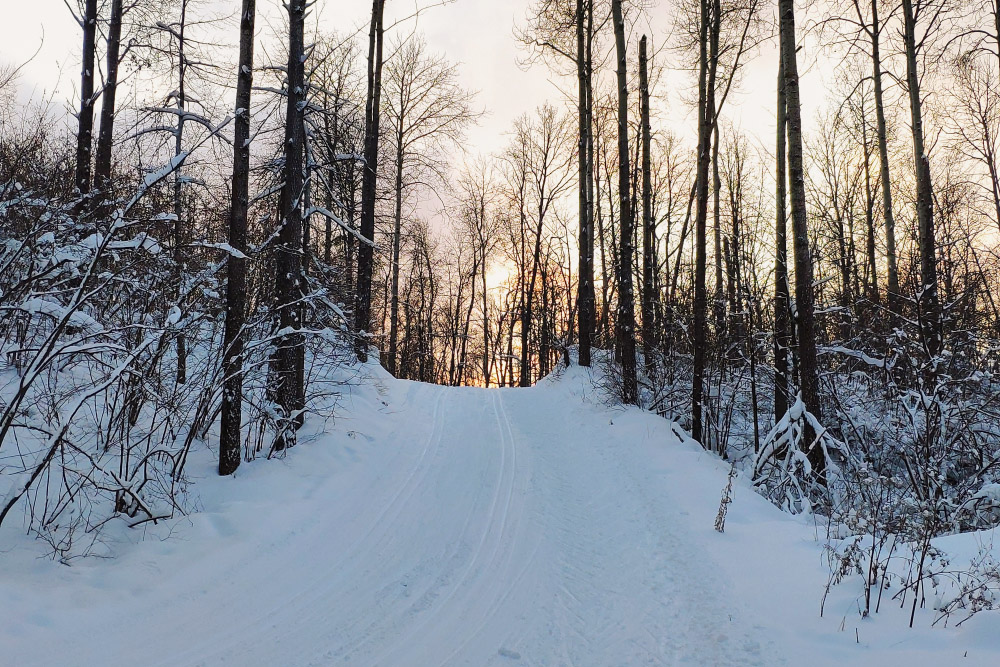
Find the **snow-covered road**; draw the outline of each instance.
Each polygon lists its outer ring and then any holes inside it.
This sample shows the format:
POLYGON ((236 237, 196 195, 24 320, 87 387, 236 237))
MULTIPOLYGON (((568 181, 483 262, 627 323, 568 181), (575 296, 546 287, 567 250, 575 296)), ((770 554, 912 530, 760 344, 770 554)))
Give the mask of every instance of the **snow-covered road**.
POLYGON ((877 652, 857 654, 853 618, 839 631, 817 617, 821 586, 820 551, 800 522, 790 520, 747 491, 740 491, 725 536, 711 530, 727 467, 672 433, 665 421, 636 410, 610 410, 586 399, 586 381, 549 381, 533 389, 446 388, 381 378, 378 391, 358 391, 341 420, 282 460, 247 465, 236 479, 213 479, 208 458, 203 463, 204 510, 140 543, 125 545, 116 561, 79 561, 72 568, 25 558, 26 546, 10 555, 25 577, 0 577, 0 598, 21 611, 0 623, 0 665, 648 665, 798 665, 807 654, 813 664, 884 660, 877 652))
POLYGON ((411 384, 406 411, 397 415, 401 437, 421 443, 418 461, 404 465, 393 483, 370 494, 379 518, 346 529, 351 534, 363 533, 358 550, 335 568, 347 572, 364 572, 362 584, 339 583, 328 588, 331 597, 344 600, 330 657, 381 665, 500 664, 520 658, 531 664, 601 665, 675 663, 714 665, 761 663, 761 650, 753 629, 731 615, 706 555, 695 547, 675 515, 664 507, 628 444, 601 434, 601 424, 586 424, 586 415, 568 408, 556 393, 516 390, 445 389, 411 384), (432 416, 422 433, 411 427, 428 414, 432 416))

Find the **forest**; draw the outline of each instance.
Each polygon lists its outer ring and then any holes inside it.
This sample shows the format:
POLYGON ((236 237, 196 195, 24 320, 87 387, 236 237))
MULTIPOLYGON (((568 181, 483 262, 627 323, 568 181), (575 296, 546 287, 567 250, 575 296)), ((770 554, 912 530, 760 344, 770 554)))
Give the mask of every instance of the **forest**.
MULTIPOLYGON (((941 616, 991 609, 1000 601, 1000 565, 986 557, 957 572, 931 541, 1000 524, 1000 322, 1000 56, 1000 0, 669 0, 533 0, 509 27, 523 67, 543 69, 554 83, 551 99, 502 128, 503 150, 486 155, 467 145, 468 131, 490 117, 456 60, 420 30, 420 19, 450 2, 421 2, 388 17, 385 0, 374 0, 363 29, 313 20, 320 0, 287 0, 265 10, 252 0, 224 11, 208 0, 67 0, 79 31, 68 55, 80 71, 67 112, 44 100, 25 103, 20 82, 27 55, 0 53, 0 520, 34 536, 60 561, 94 553, 111 523, 140 528, 192 511, 188 461, 194 451, 210 449, 224 477, 254 459, 286 457, 306 423, 338 419, 342 394, 375 362, 396 378, 450 386, 527 387, 571 367, 592 367, 609 402, 647 409, 716 455, 782 511, 816 516, 827 548, 831 586, 856 574, 863 583, 862 616, 876 612, 889 588, 906 604, 910 624, 944 571, 959 583, 941 616), (773 100, 745 86, 770 53, 773 100), (823 69, 822 101, 806 82, 823 69)), ((725 496, 716 528, 725 528, 725 496)))

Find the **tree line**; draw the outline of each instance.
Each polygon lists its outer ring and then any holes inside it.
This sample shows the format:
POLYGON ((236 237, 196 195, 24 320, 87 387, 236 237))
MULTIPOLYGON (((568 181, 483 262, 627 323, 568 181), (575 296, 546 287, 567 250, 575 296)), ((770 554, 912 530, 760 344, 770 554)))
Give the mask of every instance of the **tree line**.
MULTIPOLYGON (((112 513, 153 521, 180 508, 187 452, 219 425, 219 473, 232 474, 243 460, 292 448, 308 414, 320 414, 336 390, 333 369, 373 357, 395 376, 450 385, 527 386, 565 364, 591 365, 620 401, 656 411, 749 474, 762 493, 790 511, 818 510, 878 542, 902 534, 925 550, 936 534, 988 524, 999 510, 982 491, 998 479, 997 359, 1000 205, 1000 3, 929 0, 858 0, 797 6, 790 0, 682 0, 657 7, 641 0, 536 0, 514 30, 526 65, 547 68, 563 95, 515 119, 498 154, 480 156, 465 148, 467 130, 484 114, 457 66, 414 29, 411 15, 386 25, 385 0, 373 0, 367 34, 323 33, 310 19, 313 2, 286 3, 278 58, 260 49, 255 2, 244 0, 239 15, 239 61, 222 67, 213 40, 234 32, 234 22, 199 1, 83 0, 73 7, 81 31, 81 76, 71 129, 54 120, 34 124, 1 96, 0 197, 5 245, 0 258, 5 370, 0 456, 17 455, 0 521, 24 498, 32 502, 31 526, 63 552, 112 513), (773 51, 776 98, 768 106, 775 134, 747 127, 744 80, 773 51), (819 61, 828 72, 826 98, 816 117, 805 117, 800 73, 819 61), (642 34, 652 15, 669 18, 669 34, 642 34)), ((916 598, 926 579, 919 575, 899 584, 916 598)), ((872 545, 866 568, 884 557, 872 545)), ((16 69, 0 79, 11 91, 16 69)))

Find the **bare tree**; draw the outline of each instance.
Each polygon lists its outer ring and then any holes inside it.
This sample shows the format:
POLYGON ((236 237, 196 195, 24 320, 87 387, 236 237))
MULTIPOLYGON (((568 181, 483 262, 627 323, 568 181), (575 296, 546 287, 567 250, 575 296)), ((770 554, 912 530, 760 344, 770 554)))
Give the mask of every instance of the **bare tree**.
POLYGON ((906 80, 910 106, 914 169, 915 174, 921 285, 917 295, 918 314, 923 342, 929 356, 933 358, 940 351, 942 342, 941 318, 938 294, 933 202, 933 190, 929 160, 925 143, 918 57, 928 38, 939 27, 944 0, 907 0, 902 0, 906 70, 906 80), (917 37, 917 20, 926 12, 931 12, 921 38, 917 37))
POLYGON ((783 57, 779 55, 777 90, 776 175, 776 196, 774 294, 774 418, 776 422, 787 412, 790 374, 789 359, 790 337, 790 291, 788 278, 787 247, 787 111, 783 57))
POLYGON ((579 216, 578 225, 578 261, 577 310, 579 345, 578 362, 585 367, 591 364, 591 349, 596 331, 596 300, 594 280, 595 205, 594 187, 595 183, 593 121, 594 98, 595 42, 609 16, 606 2, 595 3, 595 0, 537 0, 529 11, 528 28, 516 32, 520 41, 540 56, 554 55, 555 59, 571 63, 577 79, 577 100, 578 140, 577 144, 579 216), (595 10, 601 14, 595 21, 595 10), (575 45, 572 40, 575 32, 575 45))
POLYGON ((617 276, 619 289, 615 331, 616 349, 622 372, 622 399, 625 404, 636 404, 638 400, 635 345, 635 319, 632 269, 633 247, 633 229, 631 212, 629 171, 627 63, 625 41, 625 28, 621 0, 612 0, 612 7, 617 59, 618 119, 618 148, 620 236, 619 262, 617 266, 617 276))
POLYGON ((433 182, 442 183, 447 179, 445 154, 446 148, 458 145, 465 127, 477 117, 471 106, 473 94, 461 88, 458 82, 458 68, 441 57, 428 54, 426 43, 421 37, 412 37, 393 48, 394 56, 388 60, 383 86, 386 97, 386 120, 392 125, 394 153, 394 194, 395 200, 390 268, 390 299, 388 353, 385 360, 386 368, 394 374, 398 369, 399 289, 400 257, 404 199, 414 187, 433 182))
POLYGON ((517 261, 522 273, 522 288, 520 298, 520 386, 530 386, 532 352, 528 344, 533 324, 536 286, 542 263, 546 228, 553 205, 566 191, 571 184, 572 175, 567 168, 573 156, 567 149, 567 121, 559 115, 555 108, 546 105, 537 109, 537 118, 522 116, 515 123, 514 137, 505 155, 508 182, 513 203, 519 213, 513 221, 517 261))
MULTIPOLYGON (((884 23, 880 22, 878 11, 880 0, 871 0, 871 25, 865 27, 871 43, 872 77, 874 89, 874 99, 877 123, 876 134, 879 154, 880 178, 883 200, 883 210, 886 239, 887 280, 888 302, 891 311, 898 312, 899 306, 899 279, 898 275, 894 212, 893 207, 884 99, 882 63, 880 52, 880 39, 884 23)), ((865 25, 858 2, 854 2, 861 24, 865 25)))
POLYGON ((474 161, 463 169, 457 180, 459 242, 467 245, 473 257, 470 273, 470 301, 466 312, 465 335, 467 339, 473 311, 477 304, 481 308, 482 355, 480 360, 481 380, 488 387, 491 382, 490 364, 492 347, 496 345, 499 335, 491 337, 489 298, 487 279, 491 258, 499 240, 498 235, 500 219, 496 211, 499 195, 490 166, 483 161, 474 161), (476 299, 477 289, 479 296, 478 304, 476 299))
POLYGON ((578 363, 583 366, 591 365, 591 349, 596 323, 596 313, 594 277, 594 193, 593 138, 592 134, 594 11, 593 0, 577 0, 576 11, 578 98, 578 117, 579 131, 578 152, 579 174, 579 247, 578 296, 579 346, 578 363))
POLYGON ((642 312, 643 348, 646 372, 650 377, 655 371, 653 342, 655 337, 654 307, 655 297, 654 273, 656 264, 655 251, 655 222, 652 209, 651 142, 649 91, 647 56, 647 39, 643 34, 639 47, 640 89, 641 106, 640 104, 642 195, 642 223, 641 227, 643 243, 642 252, 642 312))
POLYGON ((300 331, 303 324, 303 298, 305 294, 302 271, 302 203, 304 180, 304 149, 305 137, 303 117, 306 94, 304 76, 304 22, 307 0, 290 0, 287 4, 289 31, 285 126, 283 182, 280 200, 281 222, 275 254, 275 296, 277 304, 278 326, 277 342, 272 363, 275 384, 274 393, 278 405, 283 412, 274 446, 275 451, 295 445, 295 430, 302 425, 305 399, 303 370, 305 353, 303 335, 300 331))
MULTIPOLYGON (((795 270, 795 306, 798 337, 799 387, 805 406, 817 421, 822 419, 820 399, 813 287, 813 266, 810 251, 806 202, 800 93, 797 60, 794 0, 779 0, 780 39, 787 113, 786 118, 788 137, 788 167, 795 270)), ((812 446, 807 454, 814 471, 822 480, 825 468, 825 457, 819 446, 812 446)), ((812 428, 807 420, 805 441, 812 443, 814 439, 812 428)))
POLYGON ((706 276, 707 260, 706 235, 709 189, 708 183, 712 138, 716 121, 715 114, 715 71, 709 63, 710 0, 700 0, 699 49, 698 141, 696 175, 695 254, 692 345, 694 349, 692 388, 692 407, 691 432, 694 439, 704 444, 703 411, 704 380, 707 356, 707 299, 706 276))
POLYGON ((80 101, 78 116, 76 163, 76 186, 81 194, 88 194, 91 183, 91 161, 93 134, 93 122, 95 97, 94 88, 94 77, 97 23, 97 0, 85 0, 83 13, 77 20, 83 31, 80 101))
POLYGON ((227 260, 226 311, 222 364, 224 379, 221 409, 219 475, 233 474, 240 464, 243 380, 244 327, 246 308, 246 272, 247 228, 249 203, 250 109, 253 74, 255 0, 243 0, 240 23, 240 54, 237 69, 237 87, 235 109, 234 152, 228 238, 229 245, 232 249, 227 260))
POLYGON ((101 192, 101 197, 106 197, 111 173, 111 157, 113 141, 116 97, 118 82, 118 70, 121 59, 120 53, 123 10, 122 0, 112 0, 107 39, 106 63, 106 80, 103 90, 99 132, 94 170, 94 178, 96 186, 101 192))
MULTIPOLYGON (((374 244, 377 167, 378 163, 380 115, 383 59, 383 17, 385 0, 373 0, 373 5, 369 36, 365 130, 365 164, 363 174, 360 230, 363 238, 374 244)), ((374 245, 360 244, 358 250, 358 277, 356 283, 354 325, 359 334, 357 352, 359 360, 366 362, 368 341, 364 334, 369 332, 371 325, 371 301, 374 245)))
POLYGON ((982 58, 977 58, 975 52, 966 52, 959 56, 954 64, 954 77, 959 86, 956 91, 951 132, 955 141, 956 148, 964 158, 979 164, 986 177, 985 188, 992 203, 995 223, 1000 227, 1000 84, 1000 70, 995 70, 982 58))

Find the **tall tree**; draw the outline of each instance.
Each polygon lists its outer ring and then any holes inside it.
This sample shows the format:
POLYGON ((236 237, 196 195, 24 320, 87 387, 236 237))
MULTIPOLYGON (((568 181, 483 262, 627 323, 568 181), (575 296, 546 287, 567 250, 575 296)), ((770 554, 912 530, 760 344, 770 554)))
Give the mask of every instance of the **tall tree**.
POLYGON ((368 340, 365 335, 371 329, 371 309, 375 215, 381 95, 381 83, 383 64, 383 17, 385 0, 374 0, 369 35, 364 157, 365 161, 363 172, 360 229, 361 235, 373 245, 359 244, 357 262, 358 277, 356 282, 354 324, 359 336, 356 349, 359 360, 367 361, 368 340))
POLYGON ((924 346, 929 356, 934 357, 941 349, 942 339, 935 256, 936 252, 931 172, 924 137, 922 104, 918 66, 918 53, 928 36, 928 31, 933 30, 941 15, 939 9, 926 0, 917 0, 917 7, 931 11, 930 23, 921 40, 917 39, 917 16, 914 10, 913 0, 902 0, 907 89, 910 105, 914 168, 916 187, 916 199, 921 286, 917 298, 920 328, 924 346))
POLYGON ((648 375, 652 376, 655 368, 653 343, 655 336, 654 307, 656 295, 656 287, 654 281, 655 259, 655 223, 652 210, 651 143, 650 110, 647 51, 647 40, 643 34, 639 44, 640 94, 640 111, 642 194, 642 286, 641 303, 643 350, 646 370, 648 375))
POLYGON ((619 229, 619 261, 617 266, 618 296, 615 333, 616 345, 622 376, 622 399, 625 404, 636 404, 638 400, 636 369, 635 320, 632 269, 634 232, 632 222, 630 194, 628 116, 627 59, 625 40, 625 27, 621 0, 613 0, 612 5, 617 61, 618 117, 618 166, 619 176, 618 189, 620 222, 619 229))
POLYGON ((491 332, 489 294, 487 280, 491 256, 498 242, 499 217, 496 211, 497 190, 492 177, 492 171, 486 162, 476 160, 464 167, 457 180, 458 210, 459 242, 468 245, 472 255, 472 263, 469 274, 471 289, 470 298, 466 314, 466 337, 477 302, 476 295, 478 290, 479 297, 478 304, 481 310, 482 356, 480 360, 481 380, 488 387, 492 381, 490 369, 491 353, 497 343, 491 332))
MULTIPOLYGON (((186 50, 186 36, 188 0, 181 0, 179 21, 171 32, 177 37, 177 88, 174 92, 176 107, 176 124, 174 132, 174 156, 178 156, 183 152, 184 130, 187 110, 186 77, 188 66, 186 50)), ((173 193, 174 235, 173 242, 175 278, 178 290, 177 297, 181 299, 181 292, 184 272, 183 245, 183 216, 182 187, 183 181, 181 169, 174 171, 173 184, 173 193)), ((177 364, 176 379, 179 385, 186 382, 187 368, 187 339, 182 331, 177 338, 176 344, 177 364)))
POLYGON ((233 250, 227 260, 226 311, 222 364, 224 379, 221 412, 219 475, 229 475, 236 471, 240 462, 243 380, 244 327, 246 307, 246 269, 247 227, 249 199, 250 109, 253 74, 255 0, 243 0, 240 27, 240 52, 237 70, 237 86, 235 108, 234 155, 228 238, 228 242, 233 250))
POLYGON ((895 232, 895 221, 893 207, 887 133, 882 76, 882 65, 880 51, 880 38, 882 26, 879 20, 878 9, 878 0, 871 0, 871 17, 872 21, 870 33, 874 94, 877 125, 876 131, 880 169, 880 179, 883 201, 883 211, 886 240, 887 274, 887 299, 891 310, 898 313, 899 303, 899 284, 895 232))
POLYGON ((540 55, 555 55, 557 60, 570 61, 577 79, 578 159, 578 274, 576 298, 576 314, 578 325, 579 351, 578 361, 583 367, 591 364, 591 351, 597 327, 594 276, 595 209, 594 182, 593 96, 594 44, 599 25, 595 29, 595 0, 535 0, 529 11, 528 28, 515 31, 520 41, 540 55))
POLYGON ((776 175, 776 188, 774 310, 774 418, 776 422, 787 412, 790 370, 789 366, 790 330, 790 296, 787 259, 787 168, 786 164, 787 110, 783 61, 783 57, 779 55, 777 90, 776 175))
POLYGON ((592 60, 593 38, 593 0, 576 0, 576 22, 577 50, 576 59, 578 83, 578 120, 579 130, 578 153, 579 177, 579 259, 577 303, 578 313, 579 346, 578 363, 583 366, 591 366, 591 348, 596 325, 596 299, 594 283, 594 204, 593 189, 594 171, 593 164, 592 107, 593 87, 592 60))
POLYGON ((707 258, 707 241, 706 232, 708 212, 709 174, 713 130, 715 123, 715 68, 710 69, 709 56, 709 31, 711 17, 710 0, 700 0, 699 37, 699 61, 698 138, 696 171, 695 260, 692 343, 694 350, 692 388, 692 409, 691 432, 694 439, 706 445, 703 424, 703 411, 704 380, 707 358, 707 291, 706 280, 707 258))
MULTIPOLYGON (((797 63, 794 0, 779 0, 780 36, 780 51, 783 62, 784 84, 787 114, 786 118, 788 134, 788 167, 795 270, 795 305, 798 336, 799 387, 806 409, 818 420, 822 419, 820 399, 813 286, 813 266, 810 251, 806 202, 800 93, 797 63)), ((807 455, 814 471, 822 480, 825 472, 825 457, 819 445, 809 448, 807 455)), ((812 444, 815 434, 807 420, 804 441, 812 444)))
POLYGON ((522 115, 515 123, 515 136, 505 156, 509 167, 508 178, 518 212, 516 233, 519 237, 517 241, 522 288, 520 298, 520 386, 531 386, 532 352, 529 345, 535 312, 535 294, 538 277, 542 269, 545 230, 553 203, 564 194, 571 183, 572 173, 566 170, 572 157, 566 146, 568 136, 566 122, 551 105, 545 105, 537 110, 537 120, 522 115))
POLYGON ((94 169, 94 180, 97 188, 101 190, 101 197, 106 197, 110 182, 116 98, 118 79, 118 70, 121 58, 120 51, 123 11, 122 0, 112 0, 107 39, 106 62, 106 79, 102 94, 102 104, 100 118, 100 125, 94 169))
POLYGON ((426 43, 421 37, 413 37, 393 50, 396 54, 388 61, 384 85, 386 96, 386 121, 392 124, 394 151, 394 209, 390 274, 390 327, 385 365, 391 373, 397 373, 398 359, 400 249, 401 242, 404 198, 417 183, 443 182, 447 179, 445 149, 460 141, 464 129, 475 117, 471 104, 472 95, 458 84, 458 68, 441 57, 427 53, 426 43))
POLYGON ((93 134, 93 123, 95 96, 94 91, 94 77, 97 23, 97 0, 85 0, 84 11, 79 20, 83 34, 80 100, 80 106, 78 112, 78 125, 75 178, 77 188, 81 194, 86 194, 90 191, 91 179, 91 161, 93 134))
POLYGON ((304 22, 307 0, 290 0, 287 4, 289 31, 284 149, 283 185, 280 193, 281 226, 275 251, 275 292, 278 314, 278 338, 273 360, 276 399, 286 421, 280 428, 273 448, 280 450, 295 444, 295 430, 303 423, 304 387, 302 374, 305 352, 302 332, 304 284, 302 272, 302 242, 303 228, 301 207, 304 187, 304 150, 305 136, 303 118, 306 102, 304 71, 304 22))
POLYGON ((866 56, 870 63, 876 121, 875 139, 879 160, 879 174, 886 246, 886 272, 887 300, 890 311, 898 315, 900 305, 895 224, 888 144, 888 133, 884 97, 884 76, 881 49, 882 32, 887 24, 879 17, 880 4, 885 0, 852 0, 854 17, 837 12, 834 18, 851 26, 851 33, 846 37, 863 52, 867 48, 866 56))

